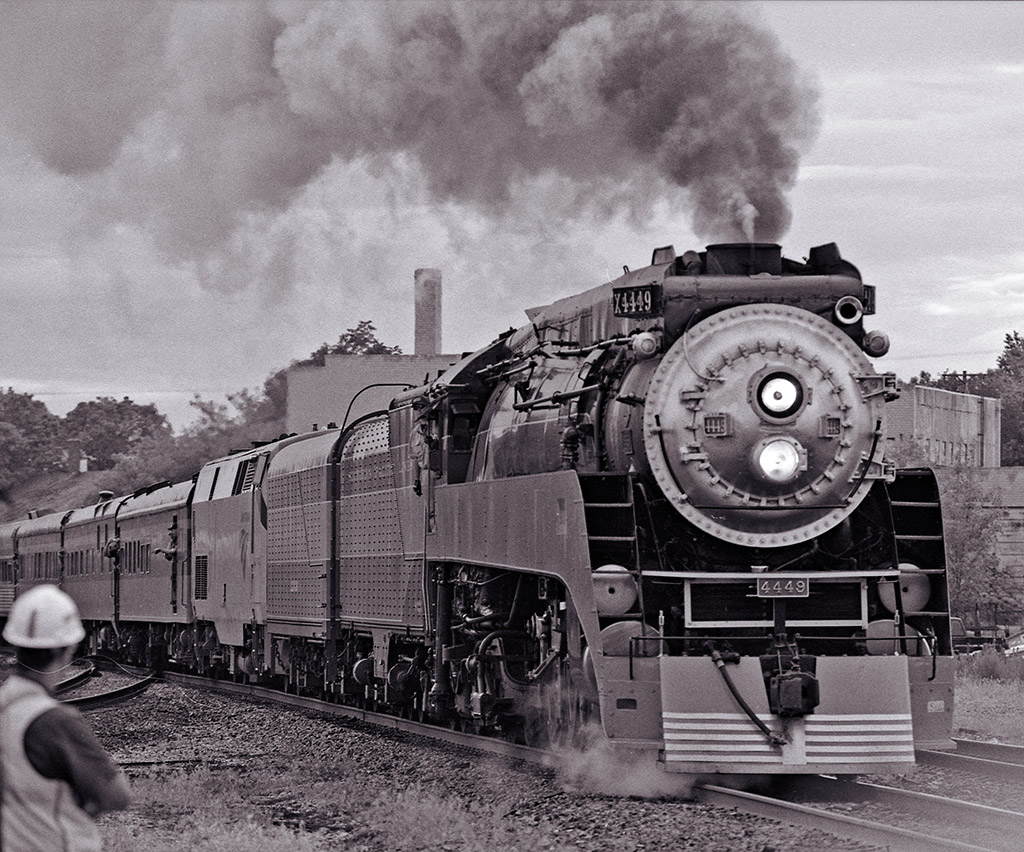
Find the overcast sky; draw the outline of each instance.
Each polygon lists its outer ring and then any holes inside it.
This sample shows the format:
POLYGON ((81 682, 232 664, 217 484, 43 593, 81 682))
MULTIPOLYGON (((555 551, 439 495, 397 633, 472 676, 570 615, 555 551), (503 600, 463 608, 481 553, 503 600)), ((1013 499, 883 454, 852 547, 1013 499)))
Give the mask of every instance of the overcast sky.
POLYGON ((443 349, 472 351, 525 319, 524 310, 597 284, 649 261, 652 247, 672 243, 679 252, 752 233, 799 259, 814 245, 833 241, 877 290, 879 312, 869 325, 889 333, 893 348, 878 365, 906 379, 920 373, 993 368, 1006 333, 1024 329, 1024 5, 1014 2, 811 2, 577 5, 494 2, 367 4, 339 2, 26 3, 0 0, 0 386, 34 394, 58 414, 102 394, 153 403, 179 428, 192 419, 188 399, 259 387, 268 375, 367 319, 383 341, 413 352, 413 270, 427 265, 443 270, 443 349))

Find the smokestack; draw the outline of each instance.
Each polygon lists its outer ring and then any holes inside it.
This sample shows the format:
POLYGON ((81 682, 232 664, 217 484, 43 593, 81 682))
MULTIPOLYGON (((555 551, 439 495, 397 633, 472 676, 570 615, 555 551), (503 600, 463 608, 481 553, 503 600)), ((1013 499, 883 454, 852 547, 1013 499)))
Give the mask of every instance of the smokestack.
POLYGON ((414 281, 415 313, 414 355, 433 355, 441 353, 441 270, 434 268, 421 268, 415 270, 414 281))

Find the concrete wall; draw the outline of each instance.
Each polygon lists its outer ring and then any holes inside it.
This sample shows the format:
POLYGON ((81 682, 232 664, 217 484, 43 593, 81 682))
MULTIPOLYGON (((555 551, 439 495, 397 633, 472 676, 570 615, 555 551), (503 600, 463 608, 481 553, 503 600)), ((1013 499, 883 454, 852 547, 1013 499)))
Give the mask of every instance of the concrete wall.
POLYGON ((316 423, 321 429, 331 422, 342 425, 350 402, 352 406, 347 419, 349 424, 362 415, 387 408, 390 400, 403 389, 396 387, 368 387, 380 383, 404 383, 415 387, 436 376, 462 356, 434 354, 427 355, 327 355, 324 367, 310 366, 293 367, 288 373, 286 431, 300 433, 310 431, 316 423))
POLYGON ((1001 400, 916 385, 903 385, 899 399, 886 405, 887 435, 891 441, 914 440, 926 454, 930 463, 938 465, 964 464, 979 467, 1000 467, 1001 400))

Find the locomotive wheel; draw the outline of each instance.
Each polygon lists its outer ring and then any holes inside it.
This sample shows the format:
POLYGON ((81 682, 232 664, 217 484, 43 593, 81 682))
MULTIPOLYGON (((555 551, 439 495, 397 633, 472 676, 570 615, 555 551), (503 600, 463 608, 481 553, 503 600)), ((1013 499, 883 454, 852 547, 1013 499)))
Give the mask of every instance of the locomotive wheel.
POLYGON ((589 704, 574 686, 570 691, 569 699, 567 708, 568 714, 566 725, 567 744, 577 748, 583 748, 586 744, 586 735, 584 730, 590 719, 590 713, 589 704))
POLYGON ((552 746, 559 747, 565 746, 571 742, 572 725, 571 704, 563 686, 564 680, 560 676, 552 686, 545 691, 544 702, 546 733, 549 742, 552 746))
POLYGON ((583 745, 583 729, 589 717, 587 702, 572 682, 568 664, 562 662, 556 675, 541 686, 539 705, 527 718, 526 735, 528 743, 540 747, 570 747, 583 745))

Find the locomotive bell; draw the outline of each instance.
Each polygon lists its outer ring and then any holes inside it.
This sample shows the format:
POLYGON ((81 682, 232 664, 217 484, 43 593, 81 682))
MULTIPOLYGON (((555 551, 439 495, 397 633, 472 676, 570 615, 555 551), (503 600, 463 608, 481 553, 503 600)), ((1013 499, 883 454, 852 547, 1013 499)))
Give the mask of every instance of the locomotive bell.
POLYGON ((637 588, 635 580, 624 567, 612 564, 599 567, 592 575, 594 592, 599 615, 622 615, 632 608, 637 598, 637 588))

